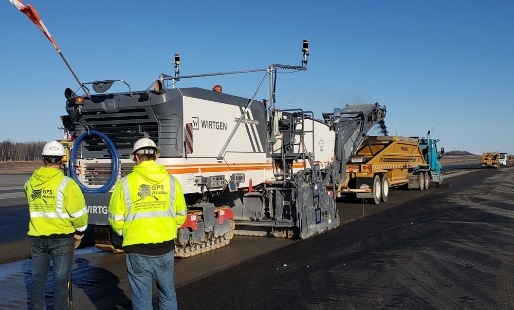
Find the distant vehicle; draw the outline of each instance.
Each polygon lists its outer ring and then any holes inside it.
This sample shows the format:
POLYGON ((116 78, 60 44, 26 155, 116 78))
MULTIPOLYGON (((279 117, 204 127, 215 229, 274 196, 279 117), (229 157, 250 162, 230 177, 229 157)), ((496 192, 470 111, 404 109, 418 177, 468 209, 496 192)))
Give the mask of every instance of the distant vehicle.
POLYGON ((499 153, 499 165, 502 166, 507 166, 508 162, 508 154, 506 153, 499 153))
POLYGON ((485 152, 484 154, 483 152, 481 163, 482 168, 490 168, 490 167, 494 168, 498 168, 499 166, 499 153, 497 152, 485 152))

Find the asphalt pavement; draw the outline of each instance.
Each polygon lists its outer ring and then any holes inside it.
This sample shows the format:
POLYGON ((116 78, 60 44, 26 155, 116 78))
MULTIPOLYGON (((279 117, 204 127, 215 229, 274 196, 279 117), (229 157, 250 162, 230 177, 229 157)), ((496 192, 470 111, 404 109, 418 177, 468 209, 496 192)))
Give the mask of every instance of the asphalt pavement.
POLYGON ((514 309, 514 181, 513 167, 499 170, 484 170, 456 177, 448 188, 434 189, 432 193, 345 224, 337 229, 274 251, 177 289, 180 309, 444 309, 514 309))
MULTIPOLYGON (((175 274, 179 309, 463 309, 514 309, 514 276, 514 173, 514 166, 497 170, 485 169, 453 177, 449 187, 433 188, 423 193, 412 191, 392 191, 389 202, 377 206, 338 202, 338 208, 345 223, 336 229, 308 239, 289 243, 279 240, 263 254, 258 251, 260 242, 270 244, 267 238, 260 238, 250 248, 243 239, 235 239, 233 244, 209 254, 204 257, 177 261, 175 274), (215 268, 216 261, 237 259, 238 262, 215 268)), ((73 274, 74 302, 76 309, 131 309, 123 255, 107 255, 93 248, 77 250, 73 274)), ((0 265, 0 309, 27 309, 30 259, 0 265)))

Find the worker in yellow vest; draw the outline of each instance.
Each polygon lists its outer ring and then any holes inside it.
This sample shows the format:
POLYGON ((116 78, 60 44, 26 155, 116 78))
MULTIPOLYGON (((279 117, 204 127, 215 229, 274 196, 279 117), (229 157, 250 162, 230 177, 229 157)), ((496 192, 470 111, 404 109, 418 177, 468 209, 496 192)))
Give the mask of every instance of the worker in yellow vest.
POLYGON ((53 304, 55 310, 68 308, 68 282, 70 278, 73 262, 74 250, 80 243, 88 224, 88 215, 84 197, 77 183, 72 179, 64 175, 61 169, 63 156, 66 154, 63 145, 55 140, 45 144, 42 152, 44 167, 38 168, 24 185, 24 191, 28 200, 30 217, 28 234, 31 238, 30 251, 32 263, 31 290, 30 302, 33 310, 46 309, 45 290, 50 265, 52 261, 53 279, 53 304))
POLYGON ((109 222, 113 230, 122 240, 122 247, 126 254, 126 262, 133 309, 153 309, 152 302, 152 285, 155 280, 159 293, 159 309, 177 309, 176 291, 174 285, 174 240, 177 235, 177 230, 186 220, 186 206, 185 199, 181 185, 175 177, 169 174, 165 167, 155 162, 162 150, 150 138, 142 138, 135 142, 130 157, 136 163, 132 172, 118 181, 112 194, 108 210, 109 216, 109 222))

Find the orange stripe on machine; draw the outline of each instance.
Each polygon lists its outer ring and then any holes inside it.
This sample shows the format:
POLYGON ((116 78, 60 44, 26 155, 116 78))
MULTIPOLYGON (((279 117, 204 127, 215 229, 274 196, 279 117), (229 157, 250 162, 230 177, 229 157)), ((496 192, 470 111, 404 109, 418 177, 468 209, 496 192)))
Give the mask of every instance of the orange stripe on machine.
MULTIPOLYGON (((216 164, 197 164, 178 164, 168 165, 164 164, 168 172, 174 174, 181 174, 214 173, 252 171, 272 170, 272 163, 250 163, 228 164, 224 163, 216 164)), ((304 163, 295 163, 292 168, 300 169, 304 168, 304 163)))

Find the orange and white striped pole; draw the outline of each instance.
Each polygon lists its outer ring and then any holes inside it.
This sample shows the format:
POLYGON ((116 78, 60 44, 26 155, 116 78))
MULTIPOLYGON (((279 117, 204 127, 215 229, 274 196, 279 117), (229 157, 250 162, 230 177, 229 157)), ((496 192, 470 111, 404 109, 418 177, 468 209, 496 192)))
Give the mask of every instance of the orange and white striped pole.
POLYGON ((63 60, 70 71, 76 80, 87 95, 88 97, 90 96, 89 92, 86 87, 82 84, 64 56, 56 42, 44 24, 36 10, 30 4, 24 5, 21 0, 9 0, 18 10, 26 15, 43 33, 50 41, 63 60))

